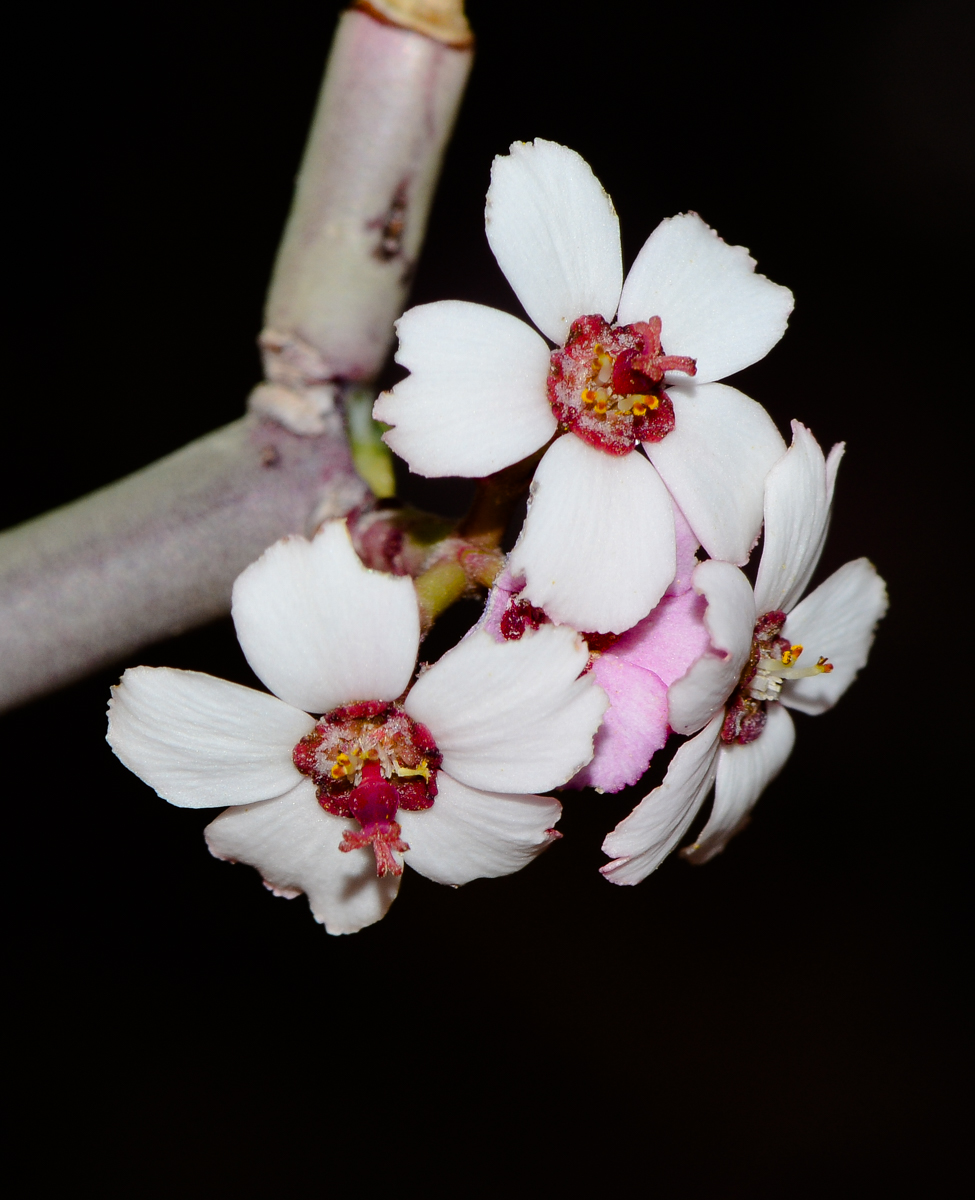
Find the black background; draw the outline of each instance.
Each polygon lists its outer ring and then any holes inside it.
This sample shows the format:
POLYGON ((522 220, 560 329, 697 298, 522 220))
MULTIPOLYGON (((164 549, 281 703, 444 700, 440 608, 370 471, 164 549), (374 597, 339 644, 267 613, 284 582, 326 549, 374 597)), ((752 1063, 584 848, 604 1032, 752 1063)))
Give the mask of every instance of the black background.
MULTIPOLYGON (((211 860, 199 832, 210 815, 170 808, 116 762, 102 739, 110 671, 3 719, 11 989, 22 1005, 14 1042, 27 1066, 16 1104, 47 1149, 29 1158, 37 1191, 65 1170, 114 1194, 252 1195, 417 1189, 455 1193, 587 1186, 672 1196, 946 1195, 961 1136, 950 1088, 962 1027, 955 1008, 962 801, 969 647, 963 541, 955 531, 968 368, 963 311, 971 277, 968 6, 937 3, 757 3, 634 13, 607 4, 567 17, 554 4, 470 3, 479 55, 440 188, 413 299, 465 298, 519 311, 484 241, 482 211, 491 158, 515 139, 554 138, 582 152, 616 201, 628 263, 661 217, 692 208, 798 297, 789 333, 767 359, 734 380, 787 428, 792 416, 809 423, 823 444, 847 440, 830 541, 818 577, 865 553, 888 579, 892 602, 869 668, 833 714, 799 722, 797 751, 744 833, 716 862, 697 870, 674 858, 637 889, 612 888, 598 876, 601 838, 646 790, 570 802, 561 843, 521 875, 449 891, 410 873, 387 919, 353 938, 329 939, 299 901, 273 900, 253 871, 211 860)), ((176 2, 124 10, 96 4, 58 17, 38 9, 16 29, 15 217, 6 224, 14 312, 5 413, 4 519, 15 522, 77 497, 236 417, 259 369, 253 338, 337 7, 293 0, 257 7, 176 2)), ((145 651, 138 659, 252 682, 228 621, 145 651)))

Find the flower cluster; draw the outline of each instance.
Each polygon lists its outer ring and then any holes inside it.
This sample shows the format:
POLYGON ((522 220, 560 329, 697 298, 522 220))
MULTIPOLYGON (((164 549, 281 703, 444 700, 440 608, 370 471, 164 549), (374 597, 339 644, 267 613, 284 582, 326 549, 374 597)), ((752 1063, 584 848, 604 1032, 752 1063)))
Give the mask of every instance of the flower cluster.
MULTIPOLYGON (((758 274, 746 249, 727 245, 693 213, 664 220, 650 236, 624 280, 618 222, 611 202, 583 159, 567 148, 539 139, 495 160, 485 215, 490 246, 533 324, 476 304, 447 301, 415 307, 400 318, 398 360, 410 373, 374 405, 389 445, 419 475, 489 478, 528 459, 536 462, 524 525, 491 589, 479 624, 437 662, 417 672, 422 607, 410 577, 365 567, 343 522, 329 522, 310 541, 294 536, 271 547, 234 584, 233 617, 243 652, 267 693, 186 671, 139 667, 126 672, 110 704, 109 741, 120 759, 174 805, 225 808, 205 831, 215 857, 253 864, 276 895, 307 894, 314 915, 332 933, 354 932, 386 914, 406 866, 451 886, 519 870, 555 839, 560 803, 544 793, 560 788, 617 791, 638 781, 672 734, 683 738, 664 779, 605 839, 607 880, 636 884, 684 841, 713 791, 710 813, 684 855, 701 862, 722 850, 791 752, 795 732, 789 709, 816 715, 834 705, 862 667, 887 600, 883 582, 865 558, 848 563, 803 599, 823 550, 842 445, 825 456, 810 431, 794 421, 790 448, 762 406, 721 380, 762 358, 784 334, 792 294, 758 274), (753 585, 743 571, 761 537, 762 551, 753 585)), ((493 561, 459 533, 442 542, 452 554, 493 561)))
POLYGON ((719 380, 761 359, 783 335, 792 306, 791 292, 760 275, 746 249, 727 245, 693 212, 664 220, 646 241, 624 281, 617 219, 611 201, 586 163, 566 147, 536 139, 495 160, 486 209, 487 234, 494 254, 537 332, 517 318, 479 305, 443 301, 412 309, 399 321, 399 361, 411 374, 376 403, 375 416, 392 426, 385 440, 419 474, 484 476, 546 446, 533 479, 526 524, 488 601, 481 627, 508 642, 552 622, 586 631, 592 673, 612 701, 596 740, 595 756, 569 785, 613 792, 638 781, 671 734, 694 735, 678 749, 664 781, 605 839, 606 877, 617 883, 637 883, 679 845, 713 789, 711 816, 686 856, 702 862, 722 849, 787 758, 795 736, 788 708, 815 714, 834 705, 863 665, 887 599, 883 582, 866 559, 850 562, 800 602, 822 552, 842 445, 825 457, 810 432, 796 421, 789 449, 764 407, 719 380), (754 590, 743 571, 761 535, 764 544, 754 590))

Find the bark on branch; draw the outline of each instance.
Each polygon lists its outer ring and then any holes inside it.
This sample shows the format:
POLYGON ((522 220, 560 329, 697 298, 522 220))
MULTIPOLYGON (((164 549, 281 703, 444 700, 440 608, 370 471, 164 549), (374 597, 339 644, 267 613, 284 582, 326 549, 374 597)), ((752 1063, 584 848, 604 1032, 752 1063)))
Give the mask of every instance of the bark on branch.
POLYGON ((270 290, 262 345, 268 381, 252 393, 249 415, 114 485, 0 535, 0 710, 53 690, 162 637, 193 627, 228 611, 232 580, 270 543, 289 532, 308 532, 317 520, 344 512, 362 501, 366 489, 354 472, 341 420, 342 392, 375 377, 388 353, 421 244, 437 175, 470 67, 470 41, 459 0, 384 0, 346 12, 340 19, 270 290))

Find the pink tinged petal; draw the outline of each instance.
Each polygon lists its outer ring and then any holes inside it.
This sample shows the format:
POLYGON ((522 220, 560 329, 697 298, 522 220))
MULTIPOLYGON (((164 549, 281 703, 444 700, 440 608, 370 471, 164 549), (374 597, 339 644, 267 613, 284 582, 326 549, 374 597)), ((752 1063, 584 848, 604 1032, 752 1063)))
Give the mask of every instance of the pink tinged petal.
POLYGON ((572 149, 538 138, 532 143, 513 143, 509 155, 494 158, 485 211, 487 237, 493 253, 526 312, 546 336, 559 345, 564 344, 571 322, 582 315, 599 314, 611 322, 619 299, 622 282, 622 260, 618 219, 611 201, 585 161, 572 149))
POLYGON ((674 579, 676 567, 673 506, 666 488, 650 464, 638 452, 619 457, 596 450, 571 434, 558 439, 546 453, 535 473, 525 527, 508 560, 512 571, 527 578, 522 596, 555 620, 591 632, 619 632, 630 627, 650 611, 674 579))
POLYGON ((591 786, 605 792, 616 792, 640 779, 646 770, 654 753, 664 746, 669 733, 666 684, 653 673, 620 658, 611 656, 607 653, 596 659, 592 674, 611 702, 595 740, 595 751, 592 761, 569 782, 568 787, 575 789, 591 786))
POLYGON ((240 643, 251 667, 271 691, 292 705, 317 714, 356 700, 393 700, 403 692, 412 676, 419 642, 419 616, 412 580, 367 569, 355 553, 344 521, 328 523, 312 541, 296 536, 275 543, 237 578, 233 591, 232 614, 240 643))
POLYGON ((374 417, 395 427, 383 439, 415 472, 428 477, 459 476, 482 478, 531 454, 550 439, 558 426, 546 395, 550 351, 542 338, 522 320, 485 306, 457 301, 443 301, 413 308, 396 322, 400 343, 395 359, 412 374, 376 400, 374 417))
POLYGON ((668 686, 680 679, 712 644, 704 618, 707 606, 703 597, 692 589, 677 596, 666 596, 648 616, 627 632, 605 652, 602 659, 621 659, 652 672, 668 686))
POLYGON ((216 818, 204 832, 213 856, 257 867, 270 891, 287 898, 306 893, 312 913, 330 934, 352 933, 381 919, 395 898, 399 884, 399 876, 376 877, 376 861, 371 848, 340 852, 344 830, 358 830, 358 824, 326 813, 316 801, 314 784, 304 779, 292 791, 278 799, 229 809, 216 818))
POLYGON ((557 838, 553 828, 562 812, 559 803, 547 797, 492 793, 467 787, 442 771, 437 775, 438 793, 432 808, 419 812, 399 811, 397 818, 410 848, 404 859, 409 866, 436 882, 457 886, 481 877, 492 878, 513 873, 521 869, 557 838))
POLYGON ((780 700, 788 706, 813 715, 826 711, 836 703, 866 663, 877 623, 887 610, 888 600, 884 582, 868 559, 862 558, 845 564, 801 602, 789 615, 783 629, 783 636, 804 648, 796 666, 813 666, 822 655, 833 665, 833 671, 802 679, 784 681, 780 700))
POLYGON ((819 560, 826 536, 837 466, 843 452, 842 445, 835 446, 830 455, 829 471, 820 447, 810 431, 794 420, 792 446, 769 473, 765 485, 765 526, 763 550, 755 587, 757 612, 761 614, 772 611, 789 611, 804 592, 819 560))
POLYGON ((678 506, 674 505, 675 540, 676 546, 676 575, 665 595, 678 595, 691 589, 691 576, 699 561, 696 555, 701 544, 678 506))
POLYGON ((722 744, 718 754, 714 801, 711 814, 697 841, 683 851, 685 857, 697 864, 706 862, 724 849, 728 841, 747 824, 750 811, 764 790, 780 771, 791 753, 795 738, 794 725, 787 711, 778 704, 769 704, 766 723, 760 736, 749 744, 722 744))
POLYGON ((720 731, 724 714, 718 714, 697 736, 683 744, 676 753, 662 784, 651 792, 606 838, 602 846, 603 852, 615 860, 601 868, 602 874, 613 883, 631 885, 641 882, 677 847, 706 799, 715 777, 720 731))
POLYGON ((691 666, 688 672, 671 686, 669 693, 670 724, 676 733, 689 734, 702 727, 724 704, 736 686, 749 656, 756 617, 752 589, 742 572, 729 564, 710 559, 696 568, 693 578, 695 591, 704 596, 707 603, 704 619, 709 635, 711 648, 691 666))
POLYGON ((474 628, 486 630, 497 642, 503 642, 505 638, 501 631, 501 621, 511 597, 522 590, 525 580, 514 577, 507 566, 497 578, 489 591, 482 614, 474 628))
POLYGON ((675 411, 675 429, 661 441, 644 447, 710 557, 742 565, 746 563, 762 529, 765 476, 786 451, 784 440, 764 408, 737 390, 719 383, 700 386, 675 386, 668 389, 675 411))
POLYGON ((667 355, 691 356, 697 363, 696 380, 702 384, 721 379, 763 358, 782 336, 793 307, 792 293, 755 272, 756 264, 744 247, 728 245, 693 212, 664 220, 647 240, 628 274, 620 301, 618 319, 622 325, 661 316, 663 349, 667 355))
POLYGON ((270 695, 201 673, 164 668, 138 667, 126 671, 119 685, 112 689, 107 740, 120 760, 168 801, 181 807, 200 808, 249 803, 279 796, 291 790, 301 778, 290 758, 295 744, 315 727, 313 718, 270 695))
POLYGON ((488 632, 479 631, 463 640, 420 677, 405 700, 406 713, 429 728, 443 756, 443 769, 463 784, 488 791, 539 793, 564 783, 592 758, 592 740, 608 702, 590 674, 580 675, 588 663, 588 650, 572 629, 546 626, 516 642, 496 643, 488 632))

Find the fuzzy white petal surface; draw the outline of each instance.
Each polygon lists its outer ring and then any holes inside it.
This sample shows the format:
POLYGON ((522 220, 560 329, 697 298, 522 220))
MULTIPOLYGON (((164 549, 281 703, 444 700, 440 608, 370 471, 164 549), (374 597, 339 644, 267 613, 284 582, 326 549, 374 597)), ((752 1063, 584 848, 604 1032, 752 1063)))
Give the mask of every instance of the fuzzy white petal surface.
POLYGON ((201 808, 240 804, 279 796, 292 789, 301 778, 290 758, 295 744, 315 726, 311 716, 265 693, 197 672, 143 666, 126 670, 119 685, 113 687, 109 708, 108 742, 121 761, 165 799, 180 807, 201 808))
POLYGON ((834 447, 830 457, 830 474, 819 444, 807 428, 793 420, 793 442, 789 449, 767 475, 764 500, 765 524, 763 549, 755 586, 757 611, 761 614, 776 610, 788 612, 803 594, 821 555, 828 527, 836 470, 843 451, 842 445, 834 447))
POLYGON ((712 557, 744 566, 761 532, 766 475, 787 449, 771 417, 760 404, 733 388, 723 384, 687 385, 671 387, 668 392, 675 411, 675 429, 659 442, 643 446, 706 551, 712 557))
POLYGON ((714 781, 720 731, 724 714, 719 714, 695 737, 684 743, 675 754, 662 784, 646 796, 629 815, 605 839, 602 848, 614 861, 602 867, 601 872, 611 882, 628 885, 636 884, 645 878, 677 847, 703 804, 714 781))
POLYGON ((548 797, 485 792, 465 786, 441 770, 438 775, 438 794, 431 809, 415 812, 399 811, 397 818, 410 849, 404 857, 408 865, 433 881, 449 885, 462 885, 476 878, 493 878, 517 872, 555 840, 552 830, 561 813, 560 803, 548 797))
POLYGON ((673 506, 669 494, 653 467, 639 452, 616 457, 593 448, 572 434, 559 438, 544 455, 532 483, 528 514, 520 537, 509 558, 510 569, 527 580, 522 596, 545 610, 553 620, 590 632, 621 632, 635 624, 652 609, 670 585, 676 572, 673 506))
POLYGON ((815 664, 820 656, 826 656, 833 665, 833 671, 805 679, 784 681, 781 699, 788 706, 813 715, 826 711, 836 703, 866 663, 874 637, 876 624, 885 614, 888 604, 885 583, 869 560, 862 558, 845 564, 804 599, 789 615, 783 629, 783 636, 804 647, 798 666, 815 664))
POLYGON ((723 850, 729 840, 747 824, 750 811, 764 790, 780 771, 791 753, 795 739, 794 725, 787 711, 778 703, 769 704, 766 724, 760 736, 748 745, 722 744, 718 753, 714 803, 708 820, 697 841, 682 852, 693 863, 704 863, 723 850))
POLYGON ((556 143, 537 138, 533 143, 513 143, 509 155, 494 158, 484 217, 488 241, 501 268, 529 316, 546 336, 561 346, 574 319, 597 312, 610 322, 616 310, 622 284, 622 259, 618 219, 610 199, 584 159, 575 152, 556 143))
POLYGON ((345 853, 339 850, 344 829, 359 830, 358 823, 327 814, 316 801, 314 784, 304 779, 290 793, 277 799, 230 809, 218 816, 204 831, 214 857, 256 866, 270 891, 290 899, 305 892, 314 917, 331 934, 352 933, 381 919, 395 898, 400 881, 398 876, 377 877, 375 859, 370 846, 345 853))
POLYGON ((265 685, 284 701, 315 714, 358 700, 393 700, 403 692, 413 673, 419 640, 419 614, 412 580, 366 569, 355 553, 344 521, 332 521, 311 541, 295 535, 277 542, 239 576, 233 587, 232 616, 246 659, 265 685))
POLYGON ((483 629, 461 641, 418 679, 403 704, 409 715, 429 728, 443 756, 443 769, 463 784, 484 790, 506 792, 541 792, 563 784, 591 759, 593 738, 609 701, 590 674, 579 677, 588 663, 588 649, 572 628, 545 626, 515 642, 497 642, 483 629))
POLYGON ((395 323, 400 338, 396 361, 410 370, 411 375, 375 401, 374 417, 395 427, 383 435, 388 445, 417 473, 429 477, 455 476, 484 477, 531 454, 550 439, 558 426, 546 395, 550 352, 544 340, 522 320, 488 307, 459 301, 444 301, 412 308, 395 323))
POLYGON ((686 674, 671 685, 669 692, 670 725, 676 733, 688 734, 700 729, 726 701, 736 686, 749 656, 756 616, 752 589, 745 576, 737 567, 715 560, 709 560, 697 566, 692 577, 694 590, 705 597, 708 606, 703 618, 711 639, 711 648, 694 663, 686 674))
POLYGON ((697 360, 696 380, 701 384, 721 379, 761 359, 781 338, 794 304, 791 292, 755 272, 755 262, 744 247, 728 245, 693 212, 664 220, 648 238, 627 276, 620 301, 618 320, 624 324, 660 316, 662 345, 666 354, 689 356, 697 360))

